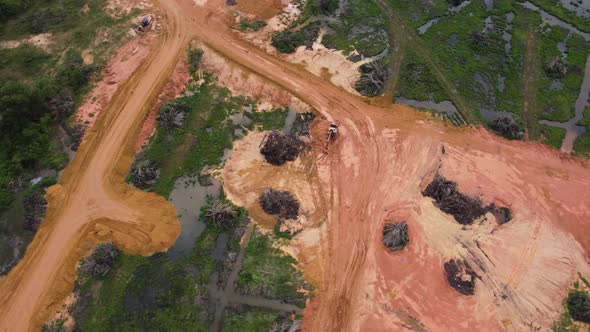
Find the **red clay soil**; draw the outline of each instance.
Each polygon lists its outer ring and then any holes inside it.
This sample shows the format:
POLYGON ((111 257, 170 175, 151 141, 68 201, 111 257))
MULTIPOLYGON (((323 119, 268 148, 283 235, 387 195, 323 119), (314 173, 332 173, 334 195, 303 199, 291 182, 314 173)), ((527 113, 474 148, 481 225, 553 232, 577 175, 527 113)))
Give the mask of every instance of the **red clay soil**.
POLYGON ((102 79, 95 86, 91 93, 86 96, 84 104, 78 109, 76 117, 79 123, 86 124, 88 130, 93 126, 101 112, 108 107, 111 100, 122 82, 128 80, 133 73, 143 62, 147 57, 157 41, 154 35, 150 34, 144 38, 138 37, 132 40, 117 50, 115 54, 101 73, 102 79))
MULTIPOLYGON (((589 278, 590 228, 590 163, 531 142, 506 141, 482 130, 449 127, 407 107, 369 104, 366 99, 353 96, 292 64, 285 63, 240 39, 226 24, 232 20, 224 0, 210 0, 202 7, 189 0, 175 0, 160 2, 171 27, 147 66, 138 71, 95 127, 93 139, 85 142, 60 180, 60 184, 49 191, 49 215, 19 265, 0 283, 0 331, 37 329, 72 288, 75 263, 83 243, 113 240, 127 252, 147 254, 171 246, 179 231, 174 209, 161 198, 123 185, 133 154, 136 136, 154 101, 192 35, 225 57, 271 81, 317 109, 328 121, 339 122, 339 135, 327 158, 317 150, 300 164, 301 181, 315 181, 304 190, 314 189, 312 194, 302 196, 289 182, 278 169, 273 169, 281 190, 288 190, 300 199, 302 209, 315 204, 324 216, 309 215, 315 228, 307 228, 293 240, 306 276, 316 284, 316 297, 305 310, 303 331, 381 331, 408 328, 438 331, 477 330, 527 330, 539 327, 547 329, 562 309, 561 302, 579 272, 589 278), (483 202, 512 208, 513 221, 499 227, 492 219, 463 228, 420 193, 436 172, 459 184, 460 192, 481 197, 483 202), (479 276, 473 296, 462 296, 448 285, 442 264, 452 258, 466 260, 479 276), (382 224, 391 220, 407 220, 411 241, 401 252, 391 253, 381 245, 382 224)), ((230 168, 253 187, 263 167, 244 169, 230 168)), ((229 180, 226 188, 233 199, 261 193, 236 189, 229 180)), ((326 126, 314 126, 313 137, 324 140, 326 126)), ((239 151, 231 159, 239 160, 239 151)))

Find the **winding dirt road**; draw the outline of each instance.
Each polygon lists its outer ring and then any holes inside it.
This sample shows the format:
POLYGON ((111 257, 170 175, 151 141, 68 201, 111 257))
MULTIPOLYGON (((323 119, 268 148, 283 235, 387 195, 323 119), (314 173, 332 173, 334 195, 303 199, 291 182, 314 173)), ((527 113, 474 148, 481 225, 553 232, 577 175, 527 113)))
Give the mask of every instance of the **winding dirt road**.
POLYGON ((318 257, 322 270, 316 298, 305 312, 304 331, 341 331, 398 329, 402 326, 426 327, 430 330, 504 328, 526 326, 527 319, 541 317, 543 326, 547 326, 576 272, 589 273, 587 258, 590 251, 590 208, 583 203, 590 201, 590 167, 589 162, 563 156, 558 152, 534 143, 512 142, 495 137, 482 130, 453 128, 429 119, 406 107, 387 105, 372 105, 367 100, 353 96, 294 65, 286 63, 251 46, 227 27, 232 20, 222 0, 197 1, 173 0, 161 2, 168 27, 157 49, 119 90, 60 179, 48 192, 49 207, 46 219, 18 266, 0 282, 0 331, 37 330, 72 289, 76 262, 95 242, 111 240, 128 253, 147 254, 168 248, 180 233, 175 210, 161 197, 135 190, 124 181, 133 157, 133 146, 143 120, 190 38, 195 37, 225 57, 275 83, 317 109, 330 121, 339 121, 343 130, 332 157, 322 165, 329 185, 324 191, 330 204, 318 257), (515 217, 510 227, 491 232, 484 224, 462 233, 420 193, 420 184, 437 170, 461 184, 461 189, 471 194, 481 194, 484 201, 510 204, 515 217), (493 258, 485 267, 491 271, 474 299, 462 299, 446 285, 440 268, 443 260, 459 254, 474 261, 485 255, 493 258), (403 257, 389 254, 379 248, 379 231, 383 221, 398 218, 408 219, 412 246, 403 257), (549 275, 532 280, 536 275, 527 275, 540 264, 549 275), (562 265, 545 261, 547 246, 562 265), (482 255, 470 242, 474 238, 480 243, 482 255), (507 255, 504 264, 497 258, 507 255), (545 294, 534 294, 541 288, 545 294))
POLYGON ((75 264, 95 243, 102 241, 114 241, 118 247, 130 253, 147 254, 164 250, 173 244, 180 231, 175 209, 162 197, 137 190, 125 183, 125 178, 134 156, 135 139, 150 108, 186 46, 186 36, 180 26, 182 21, 177 8, 170 2, 164 1, 161 5, 165 13, 167 25, 165 32, 157 48, 127 82, 122 84, 106 110, 89 133, 73 160, 60 177, 59 184, 50 188, 47 195, 49 204, 46 217, 24 257, 8 276, 0 280, 0 331, 39 330, 53 310, 72 289, 75 276, 75 264))

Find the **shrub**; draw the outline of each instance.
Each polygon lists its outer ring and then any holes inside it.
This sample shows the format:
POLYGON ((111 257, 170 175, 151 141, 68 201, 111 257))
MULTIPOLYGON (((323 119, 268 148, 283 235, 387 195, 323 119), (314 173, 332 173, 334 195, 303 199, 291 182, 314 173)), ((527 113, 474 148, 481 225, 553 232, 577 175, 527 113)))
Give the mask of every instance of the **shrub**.
POLYGON ((573 319, 581 322, 590 323, 590 298, 587 292, 583 291, 574 291, 569 293, 567 300, 568 311, 573 319))
POLYGON ((297 47, 304 45, 306 38, 306 34, 302 31, 298 31, 294 32, 287 30, 285 30, 280 32, 276 33, 272 36, 272 44, 279 52, 284 53, 293 53, 297 47))
POLYGON ((197 48, 189 47, 188 52, 189 71, 191 75, 195 74, 198 69, 199 69, 199 65, 203 55, 203 51, 201 49, 197 48))

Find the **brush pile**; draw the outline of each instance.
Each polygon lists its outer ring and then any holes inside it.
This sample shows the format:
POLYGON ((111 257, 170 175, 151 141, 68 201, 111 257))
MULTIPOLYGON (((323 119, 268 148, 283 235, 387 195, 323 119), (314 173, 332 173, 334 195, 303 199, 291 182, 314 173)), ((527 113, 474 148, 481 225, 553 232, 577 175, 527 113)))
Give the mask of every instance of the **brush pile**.
POLYGON ((444 264, 444 269, 446 273, 449 284, 456 290, 460 293, 464 295, 473 295, 475 287, 475 279, 477 275, 471 268, 468 263, 464 260, 452 259, 444 264))
POLYGON ((288 191, 278 191, 268 187, 259 198, 259 202, 263 210, 270 215, 277 215, 283 219, 294 219, 298 216, 300 204, 288 191))
POLYGON ((383 242, 386 247, 393 251, 398 251, 403 249, 409 241, 408 228, 406 222, 402 222, 386 223, 383 229, 383 242))
POLYGON ((260 151, 262 155, 264 155, 266 161, 275 166, 282 166, 288 161, 292 161, 296 159, 305 146, 304 142, 291 135, 287 135, 280 131, 272 131, 267 136, 260 151))
POLYGON ((452 215, 458 223, 465 225, 472 224, 475 220, 496 208, 492 205, 486 207, 482 207, 482 202, 478 199, 467 196, 458 191, 456 183, 448 180, 438 174, 431 183, 430 183, 422 194, 434 199, 434 205, 444 212, 452 215))
POLYGON ((147 159, 143 159, 136 162, 132 167, 131 173, 133 177, 132 181, 135 186, 141 189, 145 189, 155 184, 159 178, 160 172, 159 166, 157 162, 147 159))
POLYGON ((114 264, 116 260, 120 254, 120 251, 110 242, 107 243, 99 244, 95 249, 91 256, 83 260, 80 266, 81 271, 86 274, 95 277, 104 277, 110 270, 114 264))

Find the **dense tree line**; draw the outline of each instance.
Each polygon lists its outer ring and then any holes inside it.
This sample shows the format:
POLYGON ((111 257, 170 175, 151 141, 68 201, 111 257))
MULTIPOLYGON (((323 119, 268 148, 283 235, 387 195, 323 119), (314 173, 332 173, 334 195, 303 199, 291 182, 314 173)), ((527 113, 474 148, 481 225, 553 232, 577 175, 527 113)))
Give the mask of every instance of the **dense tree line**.
POLYGON ((54 74, 50 76, 42 76, 32 81, 12 80, 0 80, 0 211, 6 208, 10 204, 12 196, 9 189, 9 184, 14 178, 40 168, 60 169, 66 161, 65 155, 60 150, 54 138, 55 129, 58 124, 65 124, 65 120, 75 111, 75 98, 86 84, 93 71, 92 67, 84 65, 79 53, 72 50, 64 54, 54 74))

